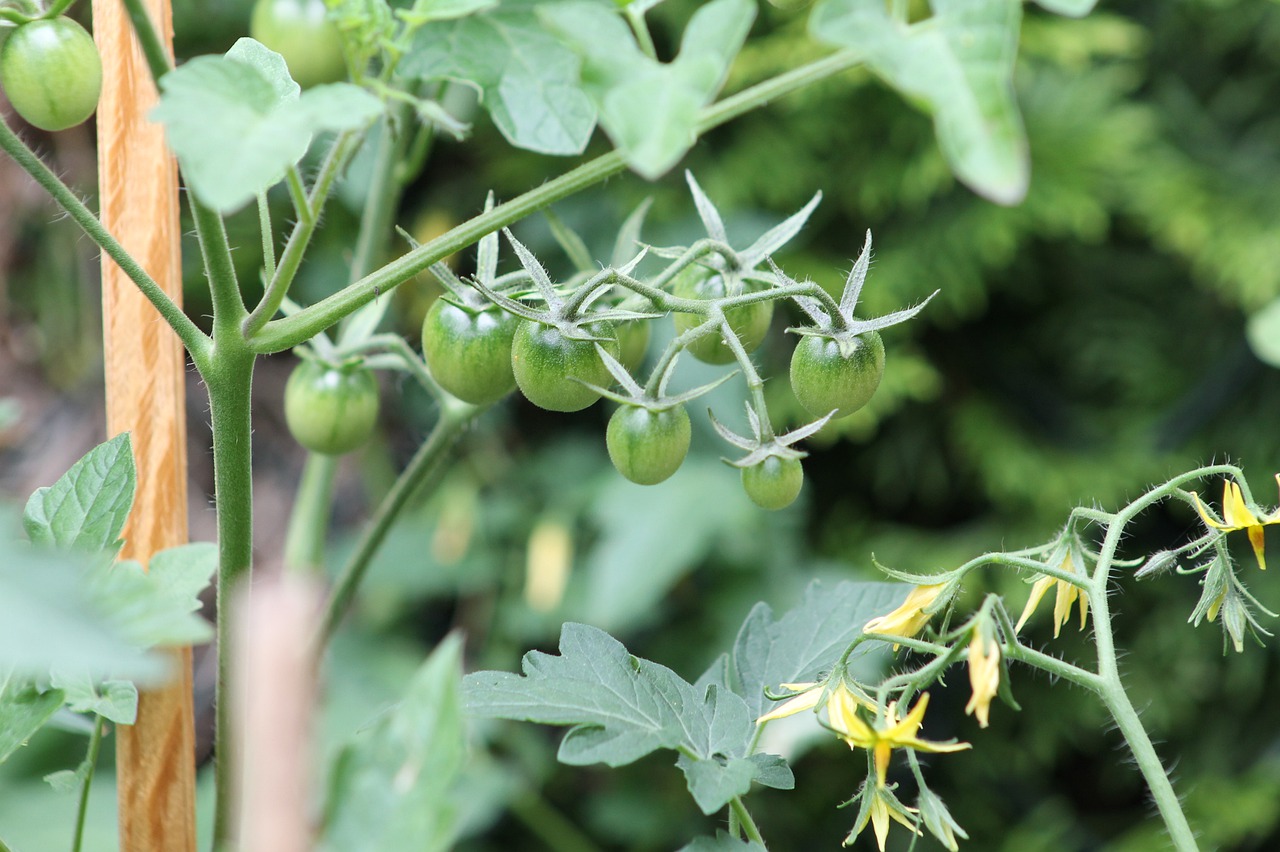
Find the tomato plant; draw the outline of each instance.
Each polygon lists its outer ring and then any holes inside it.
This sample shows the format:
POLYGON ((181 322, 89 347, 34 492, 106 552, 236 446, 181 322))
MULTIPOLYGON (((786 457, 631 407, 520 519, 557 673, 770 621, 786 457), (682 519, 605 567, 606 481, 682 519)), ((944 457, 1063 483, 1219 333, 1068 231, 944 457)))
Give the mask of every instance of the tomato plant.
POLYGON ((569 338, 560 328, 529 320, 520 321, 514 337, 512 351, 512 364, 516 383, 529 401, 542 408, 553 411, 570 412, 584 409, 599 399, 600 394, 581 383, 605 385, 610 384, 610 374, 594 348, 597 342, 616 357, 619 345, 611 322, 596 322, 583 327, 582 332, 598 340, 569 338))
POLYGON ((96 110, 102 86, 102 62, 92 38, 77 22, 64 17, 31 21, 13 30, 0 47, 0 82, 14 108, 23 119, 34 126, 47 131, 63 130, 84 122, 96 110))
POLYGON ((313 360, 305 360, 295 368, 285 387, 285 415, 290 432, 299 443, 310 451, 327 455, 341 455, 356 449, 368 440, 376 423, 379 407, 378 386, 372 372, 357 363, 337 367, 313 360))
POLYGON ((744 490, 752 501, 762 508, 769 510, 780 510, 797 500, 803 484, 803 466, 798 458, 769 455, 757 463, 741 469, 741 479, 744 490))
POLYGON ((283 56, 294 80, 303 88, 341 80, 347 75, 341 35, 338 29, 327 17, 327 8, 323 0, 258 0, 254 7, 250 23, 250 35, 283 56))
MULTIPOLYGON (((768 332, 773 313, 773 304, 769 301, 760 301, 725 309, 725 317, 747 353, 751 353, 758 347, 768 332)), ((700 300, 720 299, 739 294, 729 292, 724 276, 701 267, 688 267, 677 276, 672 288, 673 295, 682 298, 700 300)), ((718 334, 710 334, 693 341, 688 347, 689 352, 705 363, 721 365, 731 363, 735 358, 732 348, 718 334)), ((701 324, 704 318, 696 314, 676 313, 673 317, 677 333, 683 333, 701 324)))
POLYGON ((517 387, 512 364, 512 346, 518 318, 497 307, 482 309, 461 306, 443 297, 434 302, 423 323, 422 338, 424 356, 433 377, 447 391, 462 400, 478 405, 492 404, 517 387))
POLYGON ((863 406, 870 400, 880 383, 885 368, 885 350, 880 335, 873 330, 848 339, 835 339, 820 335, 804 335, 795 348, 790 365, 791 386, 797 398, 808 411, 819 416, 835 411, 835 418, 847 416, 863 406))
POLYGON ((606 431, 606 444, 609 456, 616 469, 630 481, 643 485, 657 484, 667 479, 679 468, 688 452, 692 432, 690 419, 683 405, 655 412, 644 406, 623 404, 610 417, 606 431))

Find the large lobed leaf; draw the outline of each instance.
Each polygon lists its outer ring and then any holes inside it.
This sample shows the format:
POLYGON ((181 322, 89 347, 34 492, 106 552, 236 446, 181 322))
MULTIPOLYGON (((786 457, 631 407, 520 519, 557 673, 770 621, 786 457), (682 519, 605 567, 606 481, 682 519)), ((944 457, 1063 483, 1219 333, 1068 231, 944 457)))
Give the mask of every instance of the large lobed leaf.
POLYGON ((508 2, 472 15, 425 26, 416 34, 413 46, 398 68, 402 75, 427 80, 445 79, 471 84, 481 92, 481 100, 501 132, 513 146, 545 154, 571 155, 583 152, 596 123, 596 108, 578 84, 580 62, 578 56, 543 27, 529 2, 508 2))
POLYGON ((316 132, 360 129, 382 112, 381 101, 354 85, 339 83, 314 87, 303 93, 289 75, 284 58, 252 39, 242 38, 223 56, 199 56, 167 74, 161 80, 162 96, 151 117, 165 126, 169 145, 178 157, 187 185, 202 201, 221 213, 233 212, 282 179, 286 170, 302 160, 316 132))
POLYGON ((684 34, 678 56, 670 63, 661 63, 643 54, 621 16, 605 5, 584 1, 549 4, 539 11, 543 21, 582 56, 582 87, 598 108, 602 126, 632 169, 648 179, 655 179, 673 167, 696 142, 699 111, 714 99, 747 35, 756 12, 752 0, 714 0, 701 6, 691 19, 684 34))
MULTIPOLYGON (((909 26, 891 17, 885 0, 821 0, 810 18, 811 32, 820 40, 862 52, 869 66, 894 87, 932 113, 939 144, 955 175, 981 195, 1003 204, 1018 204, 1026 195, 1030 172, 1028 147, 1014 96, 1012 80, 1021 16, 1022 0, 931 0, 933 16, 909 26)), ((1065 0, 1045 3, 1056 11, 1081 10, 1089 4, 1065 0)))

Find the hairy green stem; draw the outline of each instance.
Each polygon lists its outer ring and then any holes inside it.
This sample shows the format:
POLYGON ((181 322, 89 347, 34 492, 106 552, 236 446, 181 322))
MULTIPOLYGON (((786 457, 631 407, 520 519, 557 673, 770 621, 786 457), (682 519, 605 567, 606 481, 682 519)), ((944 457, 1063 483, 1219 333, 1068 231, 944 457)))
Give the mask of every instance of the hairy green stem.
POLYGON ((140 45, 154 83, 159 87, 159 80, 172 69, 169 53, 159 36, 141 0, 122 0, 132 27, 140 45))
MULTIPOLYGON (((392 289, 438 261, 469 246, 487 234, 514 223, 543 207, 576 193, 622 171, 626 164, 621 154, 615 151, 599 157, 465 222, 441 236, 426 243, 331 296, 291 316, 269 322, 250 340, 254 350, 260 353, 277 352, 300 344, 388 290, 392 289)), ((783 95, 853 67, 862 61, 853 51, 842 51, 749 88, 705 109, 699 119, 698 132, 704 132, 783 95)))
POLYGON ((96 715, 88 746, 85 760, 86 774, 81 786, 75 821, 75 830, 71 850, 75 852, 81 852, 90 792, 99 755, 103 734, 104 721, 102 715, 96 715))
POLYGON ((354 552, 343 568, 329 595, 316 640, 317 658, 331 638, 347 609, 373 558, 396 519, 423 482, 444 462, 448 451, 467 426, 483 409, 459 403, 442 409, 439 420, 386 496, 369 522, 354 552))
POLYGON ((0 115, 0 147, 41 186, 94 243, 118 265, 173 329, 183 344, 194 357, 208 351, 211 342, 107 230, 93 213, 13 131, 0 115))
POLYGON ((738 822, 748 839, 758 844, 762 847, 766 846, 764 839, 740 796, 734 796, 729 803, 731 812, 738 822))
POLYGON ((236 587, 249 581, 252 563, 253 498, 251 442, 251 389, 255 356, 245 348, 236 323, 229 332, 215 320, 215 332, 220 331, 214 364, 203 374, 209 394, 213 436, 216 517, 218 530, 217 641, 218 652, 215 733, 215 783, 214 848, 223 848, 231 839, 231 809, 234 772, 238 763, 230 734, 229 710, 233 701, 229 689, 231 604, 236 587))
POLYGON ((285 569, 319 574, 323 567, 324 546, 328 531, 334 479, 339 457, 309 451, 295 497, 286 534, 284 550, 285 569))
POLYGON ((217 326, 222 326, 227 330, 233 330, 238 337, 238 327, 243 317, 247 313, 237 278, 224 222, 220 214, 200 202, 189 189, 188 196, 210 290, 214 317, 215 329, 214 333, 215 345, 223 343, 227 335, 221 334, 217 326))

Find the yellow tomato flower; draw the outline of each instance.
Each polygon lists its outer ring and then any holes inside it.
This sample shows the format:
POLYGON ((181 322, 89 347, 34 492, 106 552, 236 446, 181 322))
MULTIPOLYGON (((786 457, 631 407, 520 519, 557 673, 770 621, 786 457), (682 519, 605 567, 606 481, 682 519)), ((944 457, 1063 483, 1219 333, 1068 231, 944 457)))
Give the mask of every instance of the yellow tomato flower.
POLYGON ((1001 650, 998 643, 987 639, 983 634, 983 630, 979 628, 974 630, 969 646, 968 657, 968 664, 972 695, 965 708, 966 714, 975 715, 981 727, 986 728, 989 722, 990 703, 997 693, 999 687, 1001 670, 1001 650))
POLYGON ((906 637, 913 637, 919 633, 931 618, 931 614, 926 614, 922 611, 933 604, 946 584, 916 586, 902 604, 890 613, 872 619, 865 624, 862 630, 867 633, 883 633, 906 637))
MULTIPOLYGON (((1058 638, 1062 626, 1069 620, 1072 606, 1078 599, 1080 616, 1080 630, 1084 629, 1087 623, 1088 609, 1088 595, 1079 587, 1050 576, 1042 576, 1033 584, 1028 601, 1015 627, 1015 631, 1019 632, 1035 610, 1043 597, 1049 589, 1056 585, 1057 589, 1054 610, 1054 637, 1058 638)), ((1063 572, 1084 575, 1083 561, 1073 555, 1073 549, 1069 549, 1059 567, 1063 572)))
MULTIPOLYGON (((781 684, 782 687, 797 693, 757 720, 759 724, 793 715, 817 707, 822 699, 826 681, 801 683, 781 684)), ((829 718, 837 717, 854 710, 860 704, 873 707, 868 699, 852 690, 842 680, 831 689, 827 697, 827 710, 829 718)))
POLYGON ((923 740, 917 736, 929 701, 928 693, 923 694, 905 718, 898 720, 896 701, 889 704, 884 717, 875 727, 864 722, 857 712, 858 704, 850 692, 848 699, 842 701, 832 710, 832 703, 828 705, 829 723, 836 733, 852 747, 861 748, 873 753, 878 785, 884 786, 890 757, 894 748, 907 748, 928 752, 953 752, 970 748, 968 743, 941 743, 923 740))
POLYGON ((884 852, 891 819, 911 830, 916 835, 922 834, 913 815, 919 813, 917 809, 904 805, 882 786, 878 786, 866 794, 872 797, 868 808, 845 842, 846 846, 852 843, 865 827, 869 818, 879 849, 884 852))
MULTIPOLYGON (((1258 517, 1246 505, 1239 485, 1231 480, 1225 480, 1222 504, 1224 522, 1221 523, 1212 518, 1194 491, 1192 494, 1197 510, 1204 521, 1211 528, 1226 532, 1244 529, 1247 533, 1261 570, 1266 570, 1264 550, 1265 538, 1265 526, 1280 523, 1280 508, 1269 516, 1258 517)), ((1277 485, 1280 485, 1280 474, 1276 474, 1277 485)))

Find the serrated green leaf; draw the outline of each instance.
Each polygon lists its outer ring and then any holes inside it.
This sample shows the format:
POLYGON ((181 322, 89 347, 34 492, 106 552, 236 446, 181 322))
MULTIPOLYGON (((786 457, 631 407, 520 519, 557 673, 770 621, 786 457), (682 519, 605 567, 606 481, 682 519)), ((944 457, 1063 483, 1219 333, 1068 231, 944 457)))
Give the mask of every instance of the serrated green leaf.
POLYGON ((35 734, 63 704, 63 693, 57 689, 39 690, 32 681, 8 671, 0 673, 0 764, 4 763, 16 750, 26 745, 31 736, 35 734))
POLYGON ((1280 298, 1278 298, 1250 316, 1246 328, 1246 337, 1255 355, 1263 362, 1280 369, 1280 298))
POLYGON ((427 25, 417 33, 411 50, 400 63, 400 74, 425 80, 444 79, 471 83, 481 91, 481 100, 501 133, 512 145, 539 153, 566 155, 582 153, 596 124, 596 109, 578 84, 580 62, 576 54, 545 30, 530 6, 506 5, 458 20, 427 25))
POLYGON ((314 87, 303 94, 289 76, 283 58, 252 39, 240 39, 224 57, 198 56, 163 77, 160 104, 152 111, 152 118, 165 125, 169 144, 178 157, 187 183, 203 202, 224 213, 233 212, 282 179, 286 169, 302 160, 315 132, 360 129, 382 112, 381 101, 357 87, 344 82, 314 87))
POLYGON ((673 167, 696 142, 698 112, 714 99, 754 20, 755 4, 749 0, 713 0, 698 9, 687 26, 678 57, 666 65, 649 58, 640 51, 631 32, 614 9, 588 2, 553 3, 539 12, 543 19, 583 56, 582 86, 600 110, 600 123, 632 169, 646 178, 655 179, 673 167))
POLYGON ((753 608, 740 629, 728 666, 728 686, 742 697, 754 719, 767 712, 772 703, 765 695, 765 689, 775 690, 783 683, 811 681, 834 665, 868 620, 891 611, 904 600, 910 588, 901 583, 871 582, 842 582, 830 589, 816 581, 807 588, 800 604, 775 621, 770 607, 762 603, 753 608))
POLYGON ((755 733, 754 718, 740 696, 712 684, 702 695, 671 670, 656 663, 630 655, 622 644, 598 628, 568 622, 562 627, 559 657, 535 651, 524 656, 522 676, 503 672, 477 672, 464 678, 464 694, 468 711, 476 715, 573 726, 561 744, 558 759, 573 766, 597 763, 620 767, 661 748, 680 750, 679 766, 699 807, 709 815, 746 790, 760 774, 776 782, 779 769, 774 761, 757 762, 746 757, 755 733))
POLYGON ((118 551, 121 543, 119 539, 134 499, 136 476, 129 435, 125 433, 97 446, 78 461, 51 486, 38 489, 27 502, 23 522, 28 536, 34 544, 96 553, 104 551, 111 555, 118 551))
POLYGON ((820 40, 862 52, 869 66, 890 84, 932 114, 940 148, 957 176, 981 195, 1002 204, 1016 204, 1026 196, 1030 172, 1028 147, 1014 95, 1012 80, 1023 0, 933 0, 931 18, 909 25, 893 20, 884 0, 821 0, 810 18, 811 33, 820 40))
POLYGON ((132 724, 136 721, 138 694, 136 686, 129 681, 109 680, 99 683, 87 673, 56 670, 51 674, 50 682, 52 686, 63 691, 65 704, 74 712, 96 714, 116 724, 132 724))
POLYGON ((466 751, 459 692, 461 641, 452 635, 437 648, 412 679, 401 703, 380 717, 375 725, 355 737, 345 748, 336 766, 326 809, 326 823, 320 849, 353 852, 411 849, 432 852, 451 848, 457 815, 449 794, 463 766, 466 751))
POLYGON ((94 677, 111 677, 149 683, 161 681, 167 669, 162 660, 147 655, 129 643, 114 619, 105 614, 86 593, 85 577, 91 570, 92 557, 76 553, 39 551, 0 541, 0 669, 13 669, 20 675, 43 678, 53 669, 87 672, 94 677))
POLYGON ((217 565, 217 549, 212 543, 194 543, 161 551, 153 557, 147 571, 134 561, 94 567, 84 581, 91 599, 108 617, 126 639, 137 647, 178 646, 202 643, 213 637, 212 626, 196 614, 200 607, 198 596, 208 585, 217 565))

